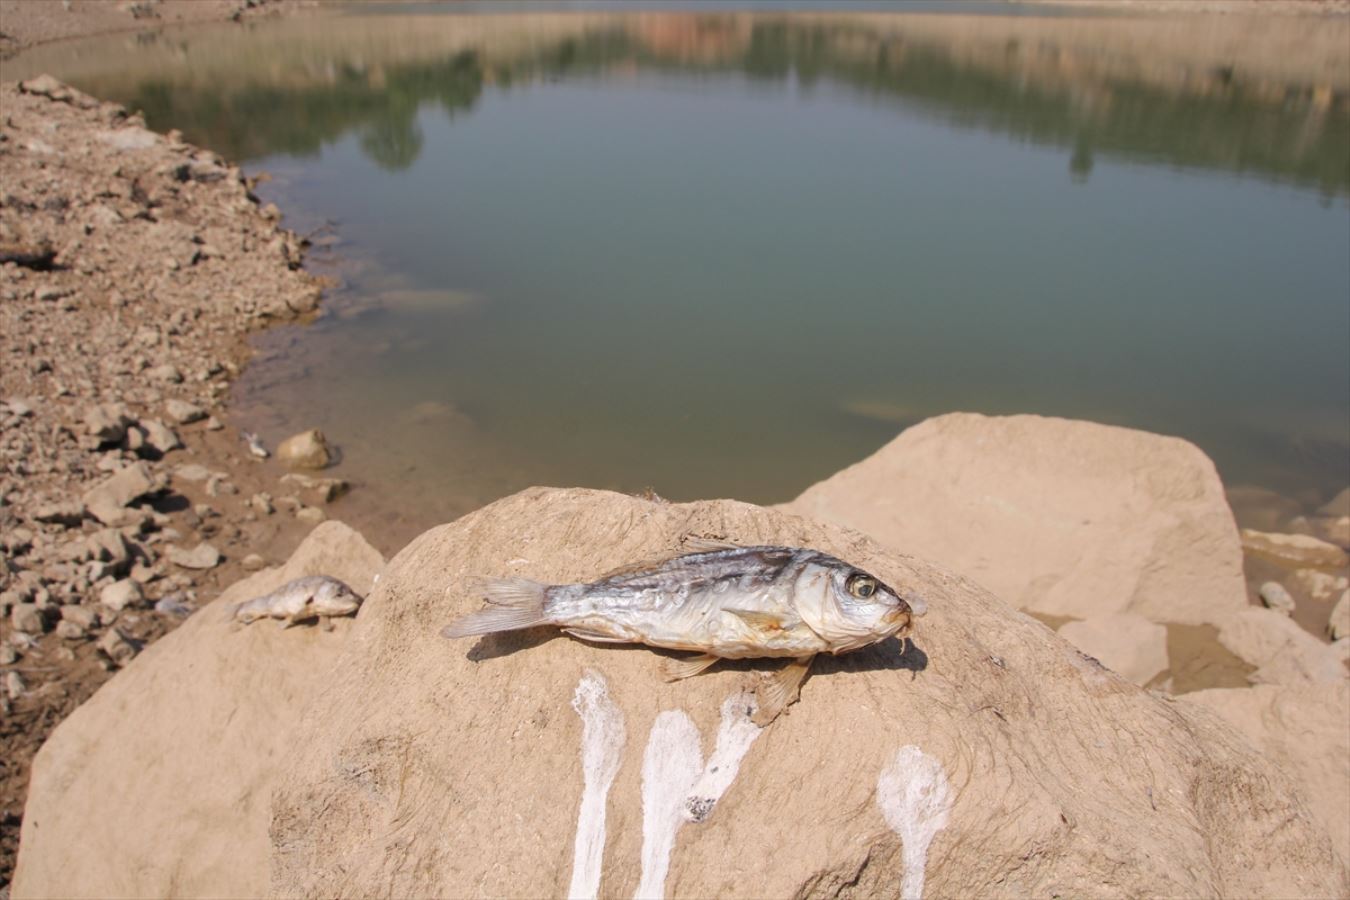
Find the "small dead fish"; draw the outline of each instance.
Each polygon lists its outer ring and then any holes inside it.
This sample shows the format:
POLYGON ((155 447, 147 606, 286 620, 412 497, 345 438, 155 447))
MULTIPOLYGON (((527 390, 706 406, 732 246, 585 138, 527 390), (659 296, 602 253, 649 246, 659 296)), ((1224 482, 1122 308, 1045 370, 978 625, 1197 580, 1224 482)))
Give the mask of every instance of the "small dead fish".
POLYGON ((255 457, 261 459, 266 459, 271 455, 262 443, 258 435, 254 433, 242 432, 242 436, 246 442, 250 453, 255 457))
POLYGON ((688 544, 701 550, 660 563, 630 568, 588 584, 548 585, 522 578, 483 579, 480 588, 490 606, 460 618, 441 632, 450 639, 553 624, 584 641, 639 644, 700 652, 699 657, 669 661, 665 672, 671 681, 696 675, 723 658, 787 657, 793 659, 760 694, 761 716, 769 722, 794 699, 816 653, 845 653, 895 635, 904 638, 911 634, 915 618, 926 613, 926 602, 914 592, 899 592, 846 562, 813 549, 769 546, 743 547, 695 539, 688 544))
POLYGON ((271 593, 239 604, 233 614, 236 620, 246 624, 261 618, 275 618, 284 620, 286 627, 317 618, 323 620, 325 628, 331 627, 330 618, 355 614, 363 599, 343 582, 329 576, 304 576, 289 582, 271 593))

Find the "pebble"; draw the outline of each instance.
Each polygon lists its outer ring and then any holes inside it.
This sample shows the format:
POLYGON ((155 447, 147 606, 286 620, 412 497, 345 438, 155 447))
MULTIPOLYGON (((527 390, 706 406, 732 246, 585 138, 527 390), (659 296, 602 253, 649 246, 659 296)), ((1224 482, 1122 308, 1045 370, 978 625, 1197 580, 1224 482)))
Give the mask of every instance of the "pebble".
POLYGON ((11 670, 6 673, 5 678, 6 695, 12 700, 16 700, 22 697, 26 692, 26 686, 22 678, 18 672, 11 670))
POLYGON ((100 592, 99 601, 105 606, 114 611, 120 611, 128 607, 133 607, 140 604, 144 597, 139 583, 131 579, 123 579, 107 586, 100 592))
POLYGON ((1295 600, 1281 584, 1272 581, 1262 584, 1259 589, 1259 596, 1266 607, 1281 613, 1292 616, 1295 609, 1295 600))
POLYGON ((114 665, 120 667, 131 661, 139 651, 139 646, 129 640, 116 628, 110 628, 98 642, 97 646, 114 665))
POLYGON ((221 560, 221 554, 213 545, 204 542, 191 550, 187 550, 177 547, 170 548, 167 555, 170 562, 183 568, 196 569, 209 569, 218 565, 221 560))
POLYGON ((128 520, 125 507, 142 496, 162 489, 163 482, 155 477, 145 463, 137 463, 122 469, 100 484, 86 492, 83 498, 84 505, 95 518, 108 525, 119 525, 128 520))
POLYGON ((0 644, 0 665, 11 665, 18 661, 19 655, 16 649, 8 644, 0 644))
POLYGON ((99 622, 98 612, 90 606, 67 605, 61 608, 61 620, 72 622, 86 629, 94 628, 99 622))
POLYGON ((326 519, 326 515, 323 509, 316 507, 304 506, 296 511, 295 518, 299 521, 312 525, 316 525, 321 523, 326 519))
POLYGON ((10 618, 11 626, 17 631, 32 634, 42 634, 45 630, 45 620, 35 603, 21 603, 14 606, 11 611, 10 618))
POLYGON ((207 418, 207 413, 201 406, 179 399, 169 399, 165 405, 165 411, 169 418, 178 424, 190 424, 207 418))
POLYGON ((332 460, 330 449, 322 432, 317 429, 311 429, 287 438, 277 447, 276 456, 285 465, 290 468, 309 469, 322 469, 328 466, 332 460))
POLYGON ((163 455, 173 450, 181 448, 183 444, 175 431, 157 419, 141 420, 140 427, 145 431, 145 442, 147 446, 163 455))
POLYGON ((266 567, 267 563, 263 556, 256 554, 249 554, 242 559, 241 564, 246 571, 257 571, 266 567))
POLYGON ((87 638, 88 634, 86 629, 73 621, 63 620, 57 623, 55 630, 55 634, 59 637, 66 640, 83 640, 87 638))
POLYGON ((187 596, 182 590, 167 595, 156 602, 154 609, 158 613, 180 617, 186 617, 192 613, 193 608, 186 603, 187 596))

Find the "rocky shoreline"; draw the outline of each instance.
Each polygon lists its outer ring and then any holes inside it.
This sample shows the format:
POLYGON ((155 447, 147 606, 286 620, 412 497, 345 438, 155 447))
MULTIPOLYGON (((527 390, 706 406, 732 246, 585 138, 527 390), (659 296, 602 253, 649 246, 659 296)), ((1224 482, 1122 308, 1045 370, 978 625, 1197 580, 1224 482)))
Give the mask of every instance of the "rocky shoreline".
POLYGON ((53 727, 137 652, 247 572, 287 556, 346 485, 333 479, 286 473, 274 458, 263 462, 221 417, 222 400, 249 351, 245 336, 271 323, 301 318, 316 309, 322 285, 301 268, 304 239, 279 226, 276 207, 260 204, 240 171, 208 151, 147 130, 139 117, 45 77, 0 87, 0 184, 0 407, 0 613, 4 619, 0 792, 0 884, 12 871, 31 758, 53 727))

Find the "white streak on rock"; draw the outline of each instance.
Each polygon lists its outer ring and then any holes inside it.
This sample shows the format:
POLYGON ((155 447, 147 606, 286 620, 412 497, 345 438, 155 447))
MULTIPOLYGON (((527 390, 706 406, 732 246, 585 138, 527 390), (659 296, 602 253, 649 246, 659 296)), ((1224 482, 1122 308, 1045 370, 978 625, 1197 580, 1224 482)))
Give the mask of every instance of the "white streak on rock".
POLYGON ((902 839, 904 871, 900 891, 902 900, 921 900, 924 884, 927 852, 933 838, 947 823, 952 801, 948 780, 940 762, 911 744, 899 749, 891 763, 882 770, 878 779, 876 801, 889 825, 902 839))
POLYGON ((684 823, 682 812, 688 794, 704 768, 699 731, 683 710, 669 710, 658 715, 652 727, 644 756, 642 774, 643 840, 640 881, 635 897, 639 900, 658 900, 664 896, 664 886, 677 832, 684 823))
POLYGON ((762 729, 750 720, 756 709, 754 694, 747 692, 730 695, 721 706, 721 721, 714 751, 698 781, 690 791, 684 805, 683 814, 688 821, 700 823, 708 818, 717 802, 735 779, 741 762, 762 729))
POLYGON ((625 730, 622 712, 610 697, 604 676, 588 670, 577 685, 572 704, 583 722, 581 757, 584 782, 575 841, 572 878, 568 891, 569 898, 595 898, 599 890, 605 841, 607 795, 620 766, 625 739, 625 730))

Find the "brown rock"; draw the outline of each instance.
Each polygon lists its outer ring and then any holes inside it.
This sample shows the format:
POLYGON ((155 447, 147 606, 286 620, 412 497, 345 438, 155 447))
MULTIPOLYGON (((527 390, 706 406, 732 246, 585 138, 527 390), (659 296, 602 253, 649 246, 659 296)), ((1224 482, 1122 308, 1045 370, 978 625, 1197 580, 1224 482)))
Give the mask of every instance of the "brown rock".
POLYGON ((323 469, 331 463, 332 457, 324 435, 317 429, 312 429, 289 437, 278 446, 276 453, 277 458, 289 468, 310 469, 323 469))
POLYGON ((133 501, 163 488, 163 480, 155 475, 145 463, 136 463, 118 471, 99 485, 89 490, 83 497, 83 503, 91 515, 107 525, 119 525, 126 517, 125 507, 133 501))
POLYGON ((1242 546, 1247 551, 1285 565, 1333 568, 1343 568, 1350 563, 1350 557, 1339 547, 1309 535, 1272 533, 1243 529, 1241 533, 1242 546))
POLYGON ((34 761, 13 889, 15 897, 66 896, 203 896, 262 897, 268 892, 270 796, 280 761, 294 751, 294 734, 304 705, 331 680, 330 669, 353 623, 338 619, 335 633, 316 628, 235 628, 228 612, 234 605, 306 575, 331 574, 365 592, 384 561, 357 533, 333 521, 314 530, 284 566, 245 579, 149 648, 57 727, 34 761), (70 865, 69 842, 79 840, 81 865, 70 865))
POLYGON ((1251 688, 1215 689, 1189 693, 1178 702, 1208 707, 1233 725, 1273 762, 1293 776, 1312 813, 1331 836, 1343 864, 1350 864, 1350 773, 1350 684, 1342 682, 1328 685, 1293 687, 1264 685, 1251 688))
POLYGON ((221 554, 213 545, 204 542, 191 550, 176 547, 170 548, 166 556, 170 562, 183 568, 196 569, 210 569, 220 564, 221 554))
POLYGON ((934 560, 971 577, 1014 606, 1044 614, 1082 618, 1129 611, 1156 622, 1214 623, 1247 605, 1238 535, 1214 466, 1200 450, 1183 440, 1092 423, 1034 416, 989 417, 955 413, 926 421, 904 432, 872 456, 814 486, 785 507, 791 511, 865 532, 893 550, 934 560))
POLYGON ((424 534, 398 555, 364 605, 354 634, 291 740, 272 814, 271 892, 286 897, 336 894, 550 896, 568 894, 583 790, 581 709, 596 703, 627 737, 606 747, 617 774, 599 806, 609 811, 597 888, 603 896, 632 896, 642 878, 644 781, 674 792, 673 817, 695 791, 680 771, 687 734, 708 753, 728 699, 725 743, 741 732, 740 690, 757 682, 755 673, 727 665, 674 685, 660 680, 657 653, 600 646, 538 632, 448 646, 436 633, 443 623, 481 604, 460 578, 481 572, 572 582, 675 548, 686 533, 819 547, 927 595, 929 610, 909 657, 886 645, 827 661, 804 686, 801 701, 754 739, 719 802, 697 802, 697 817, 678 832, 664 889, 668 896, 809 896, 847 889, 862 897, 895 893, 907 866, 893 823, 931 835, 925 888, 930 895, 1031 894, 1270 896, 1342 893, 1347 885, 1331 845, 1287 776, 1227 728, 1128 684, 964 579, 835 527, 728 501, 669 506, 601 492, 531 490, 424 534), (945 783, 953 800, 944 828, 933 808, 906 808, 907 788, 937 804, 945 783))

